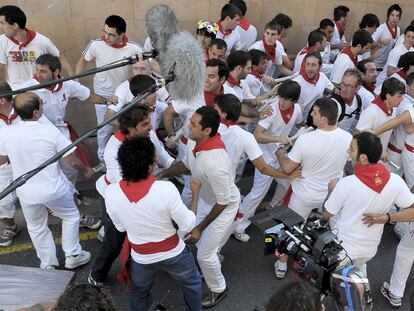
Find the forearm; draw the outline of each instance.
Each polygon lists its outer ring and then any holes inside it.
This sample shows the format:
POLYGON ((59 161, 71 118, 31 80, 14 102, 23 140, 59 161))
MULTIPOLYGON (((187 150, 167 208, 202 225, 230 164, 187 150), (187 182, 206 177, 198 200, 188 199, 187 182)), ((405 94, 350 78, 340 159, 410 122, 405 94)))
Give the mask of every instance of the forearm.
POLYGON ((215 220, 227 206, 228 205, 223 205, 216 203, 213 207, 209 214, 205 217, 203 221, 197 226, 201 231, 203 231, 207 228, 209 224, 215 220))
POLYGON ((68 75, 73 75, 73 70, 71 66, 65 56, 61 53, 60 57, 59 57, 62 67, 64 70, 68 75))
POLYGON ((166 131, 168 135, 172 135, 175 134, 174 123, 174 119, 176 115, 172 107, 170 106, 168 106, 165 111, 163 117, 164 126, 166 131))
POLYGON ((414 209, 413 207, 409 207, 398 212, 390 214, 389 213, 390 217, 389 221, 392 222, 410 222, 414 221, 414 209))
POLYGON ((291 70, 287 68, 283 65, 279 65, 278 67, 279 73, 280 73, 285 76, 289 76, 294 74, 295 73, 291 70))
POLYGON ((274 135, 270 135, 263 133, 255 133, 254 136, 257 142, 262 144, 275 143, 279 142, 279 136, 274 135))
POLYGON ((194 193, 193 191, 190 205, 190 210, 195 214, 197 214, 198 201, 199 197, 199 192, 194 193))
POLYGON ((168 178, 174 176, 180 175, 183 174, 187 174, 191 172, 187 168, 182 161, 178 161, 180 162, 175 163, 165 170, 156 175, 158 179, 168 178))
POLYGON ((287 154, 285 149, 281 148, 276 153, 276 154, 279 164, 285 173, 289 174, 293 172, 298 166, 297 164, 295 168, 291 163, 292 162, 287 156, 287 154))
POLYGON ((291 179, 290 175, 280 170, 273 168, 271 165, 267 164, 262 168, 264 169, 260 170, 259 170, 262 174, 276 178, 289 179, 291 179))
POLYGON ((93 104, 102 104, 106 103, 106 98, 103 97, 92 92, 91 93, 91 94, 87 101, 93 104))
MULTIPOLYGON (((111 117, 112 117, 115 112, 111 109, 106 109, 105 116, 104 114, 104 119, 105 121, 111 117)), ((117 119, 114 120, 109 124, 116 127, 119 127, 119 124, 117 119)))
POLYGON ((75 67, 75 73, 77 74, 83 72, 85 70, 87 63, 88 62, 84 59, 83 55, 78 61, 75 67))
POLYGON ((249 100, 243 100, 241 111, 241 115, 250 118, 258 118, 259 115, 258 112, 251 107, 250 106, 251 101, 249 100))

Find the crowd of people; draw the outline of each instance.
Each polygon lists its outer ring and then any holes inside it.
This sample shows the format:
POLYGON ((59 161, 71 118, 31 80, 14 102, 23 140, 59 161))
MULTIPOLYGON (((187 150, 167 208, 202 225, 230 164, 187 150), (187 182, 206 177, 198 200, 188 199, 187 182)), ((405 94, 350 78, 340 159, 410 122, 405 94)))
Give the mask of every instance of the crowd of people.
MULTIPOLYGON (((204 52, 205 70, 204 89, 190 101, 170 96, 168 87, 161 87, 111 123, 99 129, 97 136, 97 154, 105 173, 97 179, 96 188, 101 197, 102 219, 80 214, 76 202, 82 199, 76 188, 79 171, 89 178, 95 173, 80 146, 67 150, 76 133, 66 119, 66 107, 73 99, 94 104, 98 124, 111 117, 134 98, 155 85, 160 70, 156 59, 138 61, 131 65, 94 74, 93 90, 74 80, 56 83, 48 87, 11 96, 10 91, 57 80, 64 74, 82 73, 90 61, 99 67, 152 49, 151 37, 142 46, 128 39, 125 19, 112 14, 103 21, 102 37, 91 41, 80 56, 74 71, 64 56, 48 38, 26 27, 26 16, 19 7, 8 5, 0 8, 0 93, 0 188, 4 189, 12 180, 33 169, 61 151, 65 153, 59 161, 50 165, 0 201, 0 247, 11 246, 17 233, 17 226, 14 221, 16 199, 20 202, 30 236, 42 269, 53 269, 59 265, 54 241, 47 222, 49 213, 62 219, 62 247, 65 254, 65 268, 72 269, 88 263, 92 255, 79 245, 79 227, 101 228, 98 235, 103 244, 95 259, 87 281, 94 286, 103 286, 114 261, 120 256, 122 264, 120 278, 130 283, 129 305, 131 310, 149 310, 153 302, 151 291, 155 271, 166 270, 182 287, 187 311, 216 306, 227 294, 228 286, 221 267, 221 250, 231 236, 244 244, 250 241, 248 230, 253 216, 276 179, 277 187, 267 209, 290 208, 305 220, 315 208, 327 219, 342 243, 341 265, 352 264, 366 273, 366 263, 375 256, 386 223, 393 223, 400 238, 390 281, 382 283, 381 292, 393 307, 401 307, 406 283, 414 260, 414 243, 412 222, 414 218, 414 67, 414 21, 401 32, 399 22, 404 10, 397 4, 389 6, 384 23, 374 14, 365 14, 351 38, 346 38, 345 32, 350 23, 350 8, 340 4, 333 10, 333 18, 324 18, 310 33, 297 55, 288 55, 284 45, 294 21, 281 12, 259 30, 246 18, 247 4, 242 0, 231 0, 222 7, 218 22, 203 20, 197 21, 194 34, 204 52), (242 196, 237 184, 243 177, 244 167, 249 160, 255 167, 253 186, 242 196), (176 177, 183 185, 181 192, 168 178, 176 177), (208 294, 202 298, 202 278, 209 289, 208 294), (190 250, 189 245, 195 245, 195 256, 190 250)), ((281 254, 274 263, 275 278, 284 279, 288 265, 288 255, 281 254)), ((270 299, 267 309, 275 311, 270 299)))

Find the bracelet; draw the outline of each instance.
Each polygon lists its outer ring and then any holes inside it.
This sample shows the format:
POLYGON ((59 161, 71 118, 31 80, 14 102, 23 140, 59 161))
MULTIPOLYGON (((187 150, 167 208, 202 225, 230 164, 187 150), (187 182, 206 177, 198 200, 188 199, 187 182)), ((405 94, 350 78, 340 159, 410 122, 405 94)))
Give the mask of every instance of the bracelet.
POLYGON ((391 220, 391 217, 389 213, 386 213, 386 214, 388 217, 388 221, 385 223, 389 224, 391 220))

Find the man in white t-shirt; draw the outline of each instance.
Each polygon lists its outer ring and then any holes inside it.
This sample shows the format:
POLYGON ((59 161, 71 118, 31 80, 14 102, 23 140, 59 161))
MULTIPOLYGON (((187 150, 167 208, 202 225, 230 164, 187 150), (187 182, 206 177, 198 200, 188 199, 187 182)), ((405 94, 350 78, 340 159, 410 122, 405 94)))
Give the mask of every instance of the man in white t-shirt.
POLYGON ((222 39, 226 42, 227 46, 227 50, 230 52, 241 47, 241 38, 238 31, 234 31, 239 24, 239 20, 242 15, 242 13, 238 7, 232 4, 228 3, 223 6, 221 10, 220 20, 217 23, 219 30, 216 35, 216 38, 222 39))
MULTIPOLYGON (((118 182, 108 186, 105 202, 108 213, 115 227, 127 237, 128 250, 121 260, 126 276, 131 282, 132 287, 129 296, 129 305, 131 310, 150 310, 153 303, 151 289, 154 279, 154 275, 157 270, 163 270, 172 276, 182 287, 186 309, 201 311, 202 289, 202 282, 193 257, 184 240, 178 236, 175 223, 183 233, 190 232, 194 226, 196 221, 197 204, 196 200, 190 210, 184 205, 175 186, 170 181, 157 181, 151 173, 153 167, 157 162, 155 149, 149 138, 131 138, 123 142, 118 151, 118 160, 122 174, 122 179, 118 182)), ((194 192, 194 197, 198 199, 199 181, 194 192)))
MULTIPOLYGON (((40 267, 46 269, 60 265, 56 256, 56 246, 51 232, 47 225, 48 209, 56 216, 62 219, 62 247, 66 255, 65 267, 71 269, 87 263, 91 257, 90 253, 82 250, 78 238, 80 215, 73 198, 74 188, 61 171, 56 161, 42 170, 16 190, 26 221, 28 230, 40 262, 40 267)), ((37 121, 42 117, 43 106, 41 100, 36 94, 27 92, 16 96, 14 105, 15 110, 22 120, 18 124, 1 129, 0 140, 0 165, 10 162, 13 168, 13 177, 16 178, 32 170, 68 146, 70 142, 52 125, 42 124, 37 121)), ((93 170, 84 166, 77 158, 72 155, 74 148, 66 153, 63 158, 76 168, 85 171, 87 176, 93 176, 93 170)))
POLYGON ((368 227, 362 222, 363 214, 368 213, 378 213, 382 214, 389 211, 390 207, 395 204, 402 208, 414 207, 414 197, 401 177, 388 171, 384 165, 379 162, 382 151, 382 146, 379 138, 372 133, 364 132, 354 136, 349 148, 349 154, 351 158, 355 173, 340 180, 332 180, 329 184, 329 191, 328 198, 324 205, 324 217, 329 219, 333 216, 331 224, 334 231, 335 229, 344 249, 341 266, 345 266, 352 261, 353 265, 362 270, 366 274, 366 263, 374 257, 381 239, 384 225, 376 225, 368 227))
POLYGON ((325 18, 320 21, 319 26, 319 30, 321 30, 325 35, 327 39, 325 50, 321 52, 321 54, 323 65, 321 71, 329 78, 332 70, 331 57, 330 59, 331 53, 331 41, 333 34, 335 25, 333 21, 331 19, 325 18))
POLYGON ((239 33, 241 39, 240 40, 241 44, 244 49, 248 49, 256 40, 257 36, 257 30, 255 26, 251 24, 251 22, 245 17, 247 10, 247 6, 244 0, 230 0, 229 3, 234 5, 237 6, 240 10, 242 14, 239 19, 239 23, 235 30, 239 33))
POLYGON ((358 94, 361 98, 362 102, 362 110, 368 107, 376 97, 375 89, 376 87, 376 80, 378 73, 375 63, 369 59, 365 59, 357 63, 357 68, 361 73, 362 82, 361 87, 358 91, 358 94))
POLYGON ((378 69, 379 68, 383 68, 387 61, 390 52, 394 46, 396 41, 400 35, 400 28, 398 27, 398 23, 401 18, 402 11, 401 7, 397 4, 393 4, 388 8, 387 13, 387 18, 386 22, 380 25, 372 36, 373 40, 380 46, 381 55, 377 58, 374 61, 378 69))
MULTIPOLYGON (((359 24, 359 28, 365 30, 371 34, 371 37, 375 32, 380 24, 378 17, 375 14, 369 13, 363 16, 360 23, 359 24)), ((358 56, 358 61, 361 61, 367 59, 372 61, 381 55, 381 51, 380 51, 378 42, 373 42, 371 51, 368 51, 363 54, 358 56)))
POLYGON ((348 24, 350 16, 349 11, 350 11, 348 7, 343 5, 339 6, 334 8, 333 13, 334 18, 333 21, 335 25, 334 30, 332 37, 330 41, 331 45, 331 62, 334 62, 340 51, 347 47, 351 46, 346 40, 345 35, 346 27, 348 24))
MULTIPOLYGON (((292 70, 294 65, 292 60, 291 60, 289 55, 287 55, 284 45, 286 42, 289 30, 293 25, 292 19, 287 15, 283 13, 279 13, 271 20, 280 26, 281 30, 276 41, 277 47, 277 51, 282 57, 282 61, 284 69, 282 70, 292 70)), ((279 74, 278 70, 275 70, 273 77, 277 77, 279 74)))
MULTIPOLYGON (((126 22, 122 17, 115 15, 111 15, 105 19, 103 31, 104 33, 100 39, 92 40, 83 52, 81 57, 76 64, 76 74, 84 71, 88 62, 95 61, 96 66, 99 67, 121 60, 126 57, 130 57, 138 53, 142 53, 142 48, 138 44, 128 40, 126 33, 126 22)), ((116 88, 124 81, 128 79, 130 75, 130 66, 123 66, 118 68, 98 73, 94 77, 94 92, 99 95, 107 99, 111 97, 115 92, 116 88)), ((112 132, 112 127, 108 125, 100 129, 97 134, 98 144, 98 157, 102 160, 105 146, 112 132)), ((97 120, 98 124, 103 122, 106 109, 106 104, 95 105, 97 120)))
POLYGON ((55 56, 59 57, 65 70, 69 75, 72 74, 72 70, 68 62, 51 41, 51 40, 39 33, 26 28, 26 16, 24 12, 16 6, 8 5, 0 8, 0 28, 3 33, 0 37, 0 80, 6 80, 5 70, 7 65, 7 80, 13 90, 20 84, 27 80, 31 79, 35 73, 35 63, 37 58, 42 54, 49 53, 55 56))
POLYGON ((322 31, 317 29, 318 30, 314 30, 309 33, 307 42, 307 46, 300 50, 295 59, 294 67, 293 71, 296 72, 300 71, 301 67, 303 64, 303 60, 307 53, 313 52, 317 52, 320 53, 324 51, 326 46, 326 42, 327 42, 326 36, 322 31))
POLYGON ((255 49, 249 50, 249 54, 251 58, 252 64, 250 72, 245 79, 247 83, 252 94, 257 97, 265 93, 270 91, 271 87, 274 83, 273 84, 273 79, 265 74, 267 67, 267 60, 268 54, 263 51, 255 49))
POLYGON ((357 66, 358 56, 363 54, 371 49, 371 46, 373 42, 371 35, 365 30, 359 28, 354 34, 352 38, 352 43, 350 47, 345 47, 340 53, 336 59, 333 66, 330 79, 333 83, 338 85, 341 81, 343 75, 346 69, 350 68, 354 68, 357 66))
MULTIPOLYGON (((328 183, 331 179, 343 177, 343 171, 347 158, 347 150, 352 139, 352 135, 337 127, 338 106, 332 99, 322 98, 316 101, 312 113, 313 121, 317 128, 315 131, 301 135, 297 140, 288 155, 284 148, 278 149, 276 153, 280 165, 286 173, 290 173, 300 165, 302 169, 302 173, 303 179, 298 179, 291 182, 292 191, 287 193, 285 201, 290 208, 306 220, 313 209, 320 209, 326 197, 328 190, 328 183)), ((275 263, 275 269, 276 277, 280 279, 284 278, 287 268, 287 264, 288 256, 282 255, 275 263)))
POLYGON ((403 43, 395 46, 390 52, 387 61, 377 79, 378 85, 381 85, 386 78, 399 71, 398 64, 400 57, 404 54, 410 51, 414 51, 413 44, 414 46, 414 26, 409 26, 405 31, 405 35, 403 43))

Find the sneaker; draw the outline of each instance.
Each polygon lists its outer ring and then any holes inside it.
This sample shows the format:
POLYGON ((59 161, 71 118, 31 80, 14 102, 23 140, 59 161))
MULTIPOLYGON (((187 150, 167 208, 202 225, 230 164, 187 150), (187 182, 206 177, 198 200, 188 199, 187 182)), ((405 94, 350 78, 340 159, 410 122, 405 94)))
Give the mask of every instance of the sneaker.
POLYGON ((202 303, 202 308, 210 308, 216 306, 222 299, 226 297, 227 293, 227 287, 223 292, 219 293, 209 291, 208 295, 203 298, 202 303))
POLYGON ((82 229, 82 227, 86 227, 93 230, 98 229, 101 225, 101 220, 100 220, 97 218, 89 215, 83 214, 81 214, 80 221, 80 225, 79 225, 82 229))
POLYGON ((278 280, 279 279, 283 279, 285 277, 287 269, 287 264, 283 265, 282 264, 278 259, 274 264, 274 268, 275 274, 278 280))
POLYGON ((96 281, 93 277, 92 278, 91 272, 90 272, 87 279, 88 283, 95 286, 99 287, 103 287, 105 286, 103 282, 96 281))
POLYGON ((51 270, 55 270, 56 268, 56 266, 54 265, 49 265, 44 268, 42 269, 51 270))
POLYGON ((224 256, 219 252, 217 253, 220 263, 224 262, 224 256))
POLYGON ((234 231, 233 234, 236 239, 244 243, 246 243, 250 241, 250 236, 247 234, 243 232, 242 234, 242 232, 234 231))
POLYGON ((12 244, 17 233, 17 225, 15 224, 11 227, 13 228, 8 229, 4 228, 1 232, 0 230, 0 247, 6 247, 12 244))
POLYGON ((382 294, 390 303, 393 308, 397 308, 401 307, 402 304, 401 297, 395 296, 389 291, 389 286, 391 285, 387 282, 384 282, 380 289, 380 290, 382 294))
POLYGON ((103 242, 103 241, 105 234, 104 227, 102 226, 99 230, 97 234, 97 240, 101 242, 103 242))
POLYGON ((91 258, 91 253, 83 250, 80 254, 73 256, 67 256, 65 262, 65 268, 69 269, 73 269, 77 267, 85 264, 89 262, 91 258))

